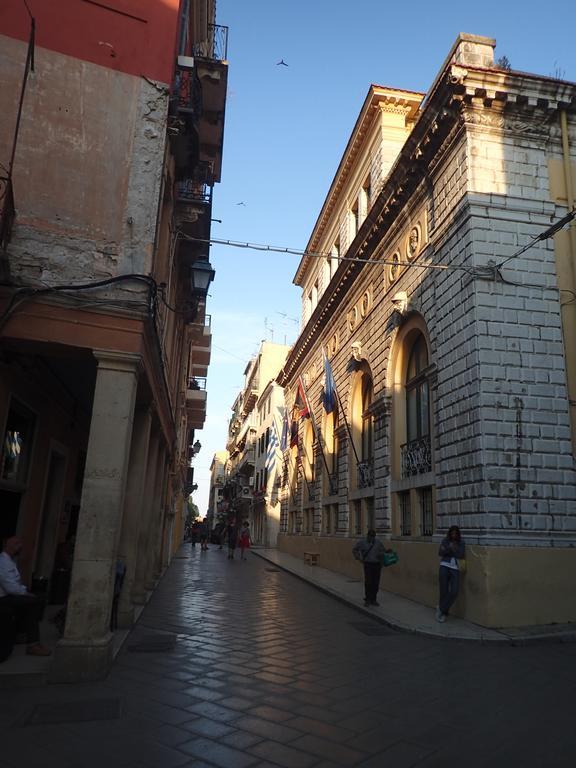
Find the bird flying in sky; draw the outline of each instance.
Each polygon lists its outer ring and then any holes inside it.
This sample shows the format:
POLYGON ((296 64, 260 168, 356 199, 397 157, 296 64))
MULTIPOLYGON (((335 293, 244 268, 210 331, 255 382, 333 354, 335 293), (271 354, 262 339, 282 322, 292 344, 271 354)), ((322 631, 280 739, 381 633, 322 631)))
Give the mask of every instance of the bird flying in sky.
POLYGON ((288 67, 289 66, 282 58, 278 63, 277 61, 277 66, 280 65, 288 67))

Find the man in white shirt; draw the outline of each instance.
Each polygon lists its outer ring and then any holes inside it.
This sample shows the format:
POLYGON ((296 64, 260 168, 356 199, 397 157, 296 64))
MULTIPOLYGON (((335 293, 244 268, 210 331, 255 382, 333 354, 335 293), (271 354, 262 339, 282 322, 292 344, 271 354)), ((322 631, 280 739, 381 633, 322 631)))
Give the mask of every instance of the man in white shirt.
POLYGON ((50 649, 40 643, 39 636, 39 621, 42 609, 42 604, 39 598, 28 591, 22 580, 14 559, 20 552, 22 548, 22 541, 16 537, 11 537, 5 541, 3 550, 0 554, 0 605, 5 608, 12 609, 16 615, 18 623, 24 627, 27 635, 27 653, 36 656, 47 656, 51 654, 50 649))

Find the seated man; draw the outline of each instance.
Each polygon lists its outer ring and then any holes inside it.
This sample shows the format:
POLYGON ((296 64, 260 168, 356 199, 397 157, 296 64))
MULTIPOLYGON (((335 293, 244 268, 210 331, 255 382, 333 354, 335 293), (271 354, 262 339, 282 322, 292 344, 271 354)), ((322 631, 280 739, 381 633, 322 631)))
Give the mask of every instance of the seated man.
POLYGON ((51 654, 51 650, 39 642, 39 619, 42 609, 42 604, 39 598, 28 591, 22 582, 20 574, 13 558, 17 556, 22 548, 22 541, 16 537, 11 537, 5 541, 4 548, 0 555, 0 601, 3 606, 9 605, 14 610, 18 622, 22 624, 26 632, 28 645, 27 654, 38 656, 47 656, 51 654))

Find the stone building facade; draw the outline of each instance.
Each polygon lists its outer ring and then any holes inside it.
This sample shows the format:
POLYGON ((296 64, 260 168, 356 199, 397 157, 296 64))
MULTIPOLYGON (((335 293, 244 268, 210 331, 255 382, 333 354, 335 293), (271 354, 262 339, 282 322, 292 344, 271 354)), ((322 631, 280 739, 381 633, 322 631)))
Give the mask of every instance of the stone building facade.
POLYGON ((233 404, 226 447, 228 454, 226 469, 226 480, 223 491, 222 514, 237 521, 246 520, 250 522, 255 542, 275 545, 280 515, 278 494, 271 489, 281 466, 280 450, 267 468, 267 455, 275 428, 279 447, 282 414, 283 392, 274 382, 285 361, 290 347, 263 340, 258 353, 244 369, 244 386, 233 404))
POLYGON ((19 535, 25 540, 21 568, 28 583, 33 576, 47 579, 49 600, 66 603, 66 625, 50 673, 57 680, 90 679, 105 675, 111 659, 116 618, 111 618, 118 562, 125 568, 117 615, 117 627, 130 627, 181 540, 191 479, 194 431, 203 427, 206 409, 206 376, 211 344, 210 321, 197 278, 213 278, 206 247, 189 238, 209 239, 213 185, 220 180, 227 75, 226 28, 216 25, 214 2, 131 0, 117 4, 58 2, 35 4, 33 20, 25 3, 7 0, 0 17, 0 216, 0 427, 3 441, 0 459, 0 536, 19 535))
POLYGON ((297 419, 298 441, 290 450, 291 471, 284 481, 280 549, 298 555, 313 547, 323 566, 355 576, 358 570, 350 555, 352 540, 371 526, 390 539, 400 555, 400 565, 385 572, 385 588, 432 606, 436 603, 437 542, 451 524, 459 525, 468 544, 468 569, 458 607, 459 614, 488 627, 574 621, 576 616, 569 589, 576 576, 576 480, 574 461, 576 244, 574 224, 555 232, 549 228, 573 209, 576 174, 576 85, 559 80, 498 69, 493 59, 494 40, 461 34, 427 95, 371 86, 294 280, 302 289, 304 326, 278 379, 285 388, 288 407, 295 402, 299 379, 303 383, 316 420, 297 419), (328 415, 321 404, 324 352, 328 356, 337 391, 336 408, 328 415))

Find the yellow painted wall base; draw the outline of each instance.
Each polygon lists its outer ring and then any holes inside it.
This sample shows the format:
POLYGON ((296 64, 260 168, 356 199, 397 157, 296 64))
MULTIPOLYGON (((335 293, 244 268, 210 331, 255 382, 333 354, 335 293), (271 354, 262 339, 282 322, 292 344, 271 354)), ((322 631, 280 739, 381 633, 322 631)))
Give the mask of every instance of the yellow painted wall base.
MULTIPOLYGON (((576 549, 467 546, 467 572, 462 578, 462 588, 452 614, 490 628, 576 622, 576 601, 573 596, 576 582, 576 549)), ((432 607, 436 605, 439 561, 436 543, 420 541, 395 541, 391 544, 400 556, 399 564, 383 571, 381 588, 432 607)), ((352 558, 351 550, 357 539, 279 534, 278 549, 301 559, 306 550, 320 553, 319 566, 355 578, 362 576, 361 565, 352 558)))

